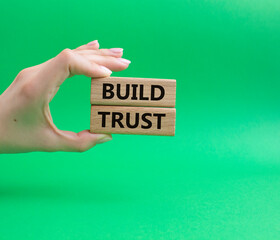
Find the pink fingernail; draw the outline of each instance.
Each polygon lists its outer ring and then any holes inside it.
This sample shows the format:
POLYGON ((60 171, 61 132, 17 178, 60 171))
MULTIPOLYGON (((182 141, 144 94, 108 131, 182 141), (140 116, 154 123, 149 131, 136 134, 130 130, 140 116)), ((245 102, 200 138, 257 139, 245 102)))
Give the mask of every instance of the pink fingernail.
POLYGON ((123 51, 123 49, 121 48, 113 48, 109 49, 109 50, 115 53, 122 53, 123 51))
POLYGON ((102 69, 103 70, 107 73, 110 74, 113 72, 109 69, 103 66, 100 66, 102 69))
POLYGON ((118 60, 126 64, 130 64, 132 62, 128 60, 123 58, 118 58, 118 60))
POLYGON ((103 135, 100 134, 97 139, 96 143, 99 144, 107 142, 113 139, 112 138, 111 136, 103 135))
POLYGON ((87 45, 91 46, 97 44, 98 42, 98 40, 94 40, 94 41, 88 43, 87 45))

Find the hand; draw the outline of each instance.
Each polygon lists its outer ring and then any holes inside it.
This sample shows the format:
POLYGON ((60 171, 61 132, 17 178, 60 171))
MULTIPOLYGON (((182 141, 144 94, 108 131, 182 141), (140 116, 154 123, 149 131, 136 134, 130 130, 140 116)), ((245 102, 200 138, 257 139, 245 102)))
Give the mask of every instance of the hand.
POLYGON ((0 153, 11 153, 37 151, 76 151, 80 152, 85 151, 100 143, 106 142, 112 139, 111 135, 103 134, 93 134, 86 130, 77 133, 59 130, 53 123, 49 107, 50 102, 57 92, 64 80, 75 75, 83 75, 96 78, 110 76, 111 71, 120 71, 126 69, 131 61, 122 58, 122 49, 118 48, 108 49, 99 49, 99 44, 96 40, 85 45, 79 47, 73 50, 65 49, 55 57, 39 65, 27 68, 20 72, 12 83, 0 97, 0 153))

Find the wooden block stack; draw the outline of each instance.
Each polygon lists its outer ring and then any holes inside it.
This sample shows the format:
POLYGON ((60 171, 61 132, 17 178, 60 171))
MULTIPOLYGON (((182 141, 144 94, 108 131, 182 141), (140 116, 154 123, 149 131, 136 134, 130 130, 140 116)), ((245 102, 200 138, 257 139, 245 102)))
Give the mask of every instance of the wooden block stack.
POLYGON ((166 79, 137 78, 117 77, 109 77, 107 78, 98 78, 92 79, 91 86, 91 116, 90 131, 94 133, 106 133, 129 134, 154 135, 175 136, 175 123, 176 111, 175 107, 176 93, 176 80, 166 79))

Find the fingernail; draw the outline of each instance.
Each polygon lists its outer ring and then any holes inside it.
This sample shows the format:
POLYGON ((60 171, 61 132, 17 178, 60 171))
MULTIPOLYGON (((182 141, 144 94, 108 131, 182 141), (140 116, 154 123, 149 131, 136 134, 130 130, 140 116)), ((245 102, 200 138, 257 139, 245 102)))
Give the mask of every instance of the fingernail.
POLYGON ((118 58, 118 60, 126 64, 130 64, 132 62, 128 60, 123 58, 118 58))
POLYGON ((97 139, 96 143, 99 144, 107 142, 113 139, 111 138, 113 137, 106 135, 100 135, 97 139))
POLYGON ((94 41, 88 43, 87 45, 91 46, 97 44, 98 42, 98 40, 94 40, 94 41))
POLYGON ((123 51, 123 49, 121 48, 113 48, 109 49, 111 52, 116 53, 122 53, 123 51))
POLYGON ((113 72, 111 70, 103 66, 100 66, 101 69, 102 67, 102 71, 103 69, 106 73, 111 74, 113 72))

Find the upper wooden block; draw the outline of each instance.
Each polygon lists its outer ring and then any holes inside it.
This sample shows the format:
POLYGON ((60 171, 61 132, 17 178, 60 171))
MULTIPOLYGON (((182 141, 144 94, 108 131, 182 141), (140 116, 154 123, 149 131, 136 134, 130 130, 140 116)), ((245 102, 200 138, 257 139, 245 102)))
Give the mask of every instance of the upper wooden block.
POLYGON ((146 107, 150 106, 163 107, 175 107, 176 91, 176 80, 170 79, 137 78, 125 77, 108 77, 106 78, 93 78, 91 82, 91 104, 98 105, 108 105, 131 106, 141 106, 146 107))

